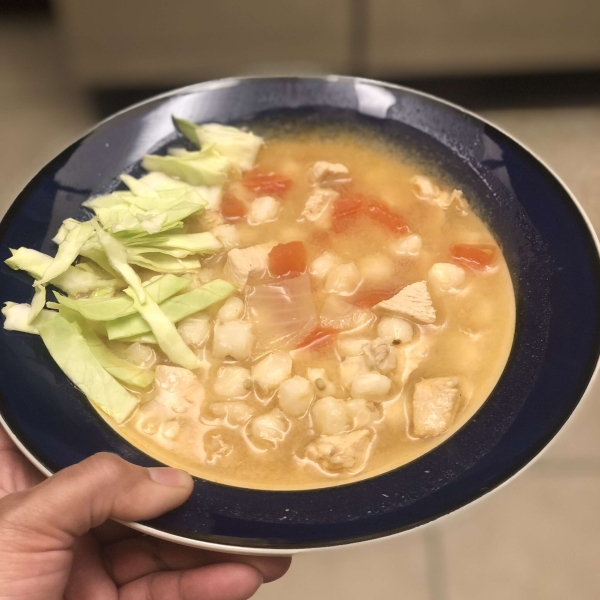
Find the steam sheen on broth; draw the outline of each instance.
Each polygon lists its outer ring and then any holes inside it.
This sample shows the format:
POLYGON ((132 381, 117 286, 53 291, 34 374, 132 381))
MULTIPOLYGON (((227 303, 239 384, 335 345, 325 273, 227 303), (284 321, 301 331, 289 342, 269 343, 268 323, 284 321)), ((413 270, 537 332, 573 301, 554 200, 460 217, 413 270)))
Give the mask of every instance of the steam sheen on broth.
POLYGON ((134 416, 118 430, 145 452, 199 476, 227 484, 268 489, 300 489, 334 485, 375 475, 409 462, 445 440, 472 416, 492 391, 506 363, 514 332, 514 294, 506 263, 489 230, 471 210, 467 199, 435 180, 397 152, 346 133, 327 140, 317 134, 269 140, 258 154, 257 172, 277 174, 273 187, 244 185, 244 178, 232 177, 225 187, 221 209, 189 223, 190 230, 202 231, 226 225, 240 250, 259 246, 258 257, 235 250, 241 261, 259 261, 244 285, 239 282, 227 249, 203 261, 206 270, 239 286, 238 292, 224 303, 179 326, 203 361, 186 393, 187 372, 179 383, 176 371, 157 370, 157 381, 134 416), (433 321, 375 306, 410 285, 423 281, 436 313, 433 321), (282 258, 300 270, 273 276, 269 271, 269 251, 275 244, 290 244, 290 255, 282 258), (373 202, 376 215, 355 207, 373 202), (242 337, 251 336, 251 353, 247 356, 242 337), (487 266, 485 254, 491 248, 495 254, 487 266), (315 207, 306 206, 311 197, 315 207))

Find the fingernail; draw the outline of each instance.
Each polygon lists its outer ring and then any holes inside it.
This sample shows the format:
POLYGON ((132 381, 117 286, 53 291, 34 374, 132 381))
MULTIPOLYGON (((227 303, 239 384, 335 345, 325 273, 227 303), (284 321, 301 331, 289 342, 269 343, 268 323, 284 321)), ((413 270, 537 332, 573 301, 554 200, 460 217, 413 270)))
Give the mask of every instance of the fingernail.
POLYGON ((150 467, 148 471, 151 479, 155 482, 162 485, 177 487, 187 487, 190 485, 191 477, 189 474, 182 470, 166 467, 150 467))

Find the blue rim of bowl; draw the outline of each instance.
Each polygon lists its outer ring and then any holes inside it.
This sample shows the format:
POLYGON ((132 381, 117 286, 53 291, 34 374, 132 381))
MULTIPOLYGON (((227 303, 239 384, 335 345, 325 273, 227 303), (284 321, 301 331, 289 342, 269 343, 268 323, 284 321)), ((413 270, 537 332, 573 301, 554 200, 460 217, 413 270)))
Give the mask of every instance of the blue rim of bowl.
MULTIPOLYGON (((516 281, 518 311, 535 299, 545 306, 533 316, 537 328, 549 335, 545 341, 535 336, 523 341, 533 323, 518 321, 515 343, 504 374, 487 402, 466 425, 434 450, 402 467, 362 481, 329 488, 285 492, 242 489, 197 479, 192 499, 181 508, 153 521, 128 524, 144 532, 190 545, 273 553, 344 544, 372 539, 408 530, 447 514, 475 500, 509 479, 531 461, 555 436, 580 401, 594 373, 600 350, 600 323, 594 309, 600 297, 598 243, 586 215, 563 183, 542 161, 513 138, 481 118, 447 102, 407 88, 364 79, 333 76, 325 78, 252 78, 221 80, 174 90, 131 107, 103 121, 53 160, 36 175, 11 206, 0 226, 2 239, 29 196, 61 160, 74 153, 88 137, 135 110, 182 95, 210 92, 242 86, 317 86, 341 86, 346 94, 351 86, 362 86, 370 90, 385 90, 397 99, 411 100, 409 110, 425 106, 425 118, 437 110, 450 118, 449 124, 460 128, 461 123, 480 129, 480 133, 491 146, 473 167, 479 177, 494 172, 524 202, 529 213, 512 216, 524 220, 528 245, 525 259, 519 247, 513 260, 536 263, 533 272, 540 280, 516 281), (495 400, 517 370, 520 374, 520 402, 500 405, 495 400), (536 196, 541 193, 537 186, 553 198, 553 209, 562 220, 563 231, 557 232, 536 196), (571 330, 587 323, 587 331, 577 340, 571 330), (572 311, 564 312, 568 286, 571 286, 572 311), (553 398, 553 394, 566 398, 544 406, 539 397, 553 398), (559 345, 567 340, 570 354, 559 345), (532 286, 540 296, 530 297, 532 286), (583 290, 587 297, 579 298, 576 292, 583 290), (537 226, 530 230, 532 214, 537 226), (570 380, 559 383, 558 374, 570 380), (202 520, 202 531, 198 531, 198 520, 202 520), (586 281, 576 283, 583 273, 586 281), (567 256, 556 254, 560 247, 567 256), (567 321, 559 327, 557 320, 567 321)), ((23 433, 8 411, 4 394, 0 395, 0 421, 29 458, 47 475, 55 471, 53 458, 40 452, 37 442, 23 433)), ((157 463, 119 438, 119 446, 127 458, 146 465, 157 463)), ((88 406, 89 419, 115 437, 119 436, 88 406)), ((443 145, 446 131, 425 128, 421 131, 443 145)), ((370 117, 389 120, 387 113, 370 117)))

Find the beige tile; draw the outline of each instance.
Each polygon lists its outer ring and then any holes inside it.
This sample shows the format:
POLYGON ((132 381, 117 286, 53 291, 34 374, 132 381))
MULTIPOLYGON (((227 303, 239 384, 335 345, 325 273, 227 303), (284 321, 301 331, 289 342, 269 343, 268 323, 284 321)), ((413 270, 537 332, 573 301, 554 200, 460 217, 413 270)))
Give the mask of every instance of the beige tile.
POLYGON ((95 84, 157 84, 191 82, 199 79, 268 71, 277 72, 293 70, 346 72, 349 67, 349 3, 345 0, 329 0, 326 4, 319 0, 304 0, 300 2, 229 0, 225 2, 179 2, 176 9, 169 3, 162 0, 102 0, 55 0, 64 36, 70 50, 69 61, 79 81, 95 84))
POLYGON ((450 600, 596 600, 600 595, 600 570, 598 566, 598 553, 600 549, 600 520, 597 515, 600 501, 600 477, 594 475, 562 476, 558 477, 532 469, 508 485, 469 508, 460 511, 443 522, 440 529, 445 562, 446 598, 450 600))
POLYGON ((426 580, 426 568, 424 538, 420 533, 409 533, 396 539, 379 541, 371 545, 336 549, 300 555, 294 558, 290 572, 281 580, 263 587, 254 598, 258 600, 387 600, 399 598, 406 600, 429 600, 429 590, 426 580))

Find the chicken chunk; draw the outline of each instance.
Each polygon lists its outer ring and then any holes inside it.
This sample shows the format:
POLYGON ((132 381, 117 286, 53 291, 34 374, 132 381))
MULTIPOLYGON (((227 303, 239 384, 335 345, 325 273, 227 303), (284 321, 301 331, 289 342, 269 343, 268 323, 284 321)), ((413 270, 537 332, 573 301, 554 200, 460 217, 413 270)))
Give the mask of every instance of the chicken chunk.
POLYGON ((376 307, 406 315, 424 323, 434 323, 436 318, 436 312, 434 307, 425 280, 408 285, 390 299, 380 302, 376 307))
POLYGON ((310 195, 301 214, 309 221, 313 222, 318 220, 327 210, 333 201, 334 201, 339 197, 339 193, 331 189, 321 188, 317 188, 310 195))
POLYGON ((459 266, 452 263, 441 262, 433 264, 428 273, 428 280, 441 292, 449 294, 458 294, 464 286, 466 278, 465 270, 459 266))
POLYGON ((365 429, 360 429, 355 431, 329 436, 321 436, 309 444, 306 449, 306 456, 327 470, 334 471, 345 469, 358 471, 365 463, 372 437, 369 431, 365 429))
POLYGON ((252 330, 252 324, 240 321, 229 321, 224 323, 216 323, 214 327, 213 348, 213 355, 217 358, 225 358, 229 356, 236 360, 245 360, 249 358, 251 354, 255 339, 252 330))
POLYGON ((252 367, 252 376, 256 384, 264 391, 269 391, 274 389, 284 381, 290 377, 292 368, 292 358, 288 353, 281 351, 277 351, 269 354, 252 367))
POLYGON ((250 425, 250 431, 253 441, 273 447, 283 440, 289 428, 289 423, 282 411, 276 408, 269 412, 254 418, 250 425))
POLYGON ((311 175, 314 182, 321 186, 330 186, 343 183, 350 181, 349 171, 347 167, 340 163, 333 163, 325 161, 318 161, 311 167, 311 175))
POLYGON ((411 180, 415 194, 418 198, 432 203, 436 205, 441 209, 446 210, 454 204, 460 209, 464 209, 466 205, 462 191, 456 189, 451 192, 441 189, 437 186, 428 178, 424 176, 414 176, 411 180))
POLYGON ((154 399, 155 402, 172 410, 177 413, 182 413, 186 412, 193 407, 199 407, 204 399, 204 387, 196 375, 187 369, 173 366, 159 365, 155 371, 155 383, 156 395, 154 399))
POLYGON ((460 401, 461 396, 458 378, 454 377, 439 377, 437 378, 423 379, 415 385, 412 404, 413 412, 413 434, 418 437, 427 437, 439 435, 448 429, 454 420, 460 401))
POLYGON ((257 225, 275 220, 279 213, 281 206, 281 202, 270 196, 262 196, 253 200, 249 208, 247 220, 250 225, 257 225))
POLYGON ((262 244, 260 245, 252 246, 242 249, 235 248, 229 251, 226 264, 223 273, 223 277, 241 289, 245 286, 247 281, 250 276, 260 276, 266 271, 268 263, 268 255, 274 244, 262 244))
POLYGON ((339 399, 329 396, 316 400, 311 412, 312 418, 315 429, 321 434, 326 435, 334 435, 349 430, 352 425, 352 416, 344 400, 339 399))

